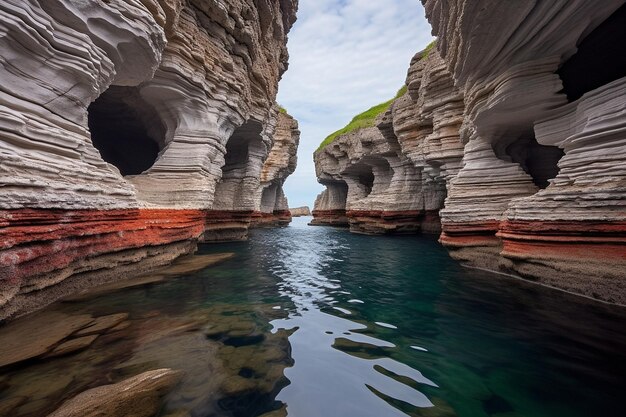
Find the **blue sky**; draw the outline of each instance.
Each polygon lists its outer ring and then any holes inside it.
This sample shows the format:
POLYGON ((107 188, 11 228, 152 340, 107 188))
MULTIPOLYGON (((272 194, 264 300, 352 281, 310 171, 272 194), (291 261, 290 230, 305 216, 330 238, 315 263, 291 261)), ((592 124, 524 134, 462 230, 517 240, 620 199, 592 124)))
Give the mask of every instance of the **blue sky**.
POLYGON ((327 135, 343 127, 357 114, 394 96, 405 80, 410 60, 415 53, 432 41, 431 29, 424 17, 424 11, 419 0, 300 0, 298 19, 289 36, 290 65, 280 84, 278 100, 299 123, 302 134, 298 155, 298 169, 286 180, 285 191, 291 207, 309 205, 312 209, 316 195, 324 189, 316 180, 312 154, 327 135))

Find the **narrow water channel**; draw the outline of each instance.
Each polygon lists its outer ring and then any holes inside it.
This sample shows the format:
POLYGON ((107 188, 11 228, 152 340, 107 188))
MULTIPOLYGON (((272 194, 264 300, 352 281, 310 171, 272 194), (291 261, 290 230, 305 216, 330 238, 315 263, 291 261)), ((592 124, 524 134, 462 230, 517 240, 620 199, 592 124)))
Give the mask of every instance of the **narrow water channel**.
POLYGON ((232 252, 234 256, 221 264, 159 282, 54 304, 41 314, 71 317, 87 313, 95 317, 127 312, 129 318, 121 330, 99 336, 88 349, 74 354, 22 363, 0 371, 0 403, 20 398, 23 404, 11 414, 15 416, 45 416, 67 399, 89 388, 118 381, 147 370, 165 368, 184 370, 184 381, 167 396, 161 415, 220 416, 275 416, 316 417, 456 416, 557 417, 623 416, 626 387, 626 311, 482 271, 466 269, 455 263, 432 237, 372 237, 349 234, 346 230, 305 226, 308 219, 296 219, 289 228, 253 231, 248 242, 203 246, 198 254, 232 252))

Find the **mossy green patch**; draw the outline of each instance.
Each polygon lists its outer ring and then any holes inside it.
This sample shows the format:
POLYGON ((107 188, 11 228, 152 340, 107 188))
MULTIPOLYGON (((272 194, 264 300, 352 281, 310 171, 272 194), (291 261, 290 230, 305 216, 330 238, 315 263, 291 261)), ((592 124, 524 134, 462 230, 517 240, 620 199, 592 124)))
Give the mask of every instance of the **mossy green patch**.
POLYGON ((436 44, 436 40, 433 40, 432 42, 428 44, 424 50, 422 52, 422 59, 424 59, 428 58, 429 55, 432 50, 436 44))
POLYGON ((392 103, 398 98, 404 95, 408 90, 407 86, 403 86, 397 93, 394 98, 390 100, 372 107, 364 112, 354 117, 348 125, 325 138, 318 148, 318 151, 331 143, 338 137, 356 130, 372 127, 375 125, 375 121, 378 116, 388 110, 392 103))
POLYGON ((285 114, 287 114, 287 111, 283 106, 279 105, 279 112, 285 114))

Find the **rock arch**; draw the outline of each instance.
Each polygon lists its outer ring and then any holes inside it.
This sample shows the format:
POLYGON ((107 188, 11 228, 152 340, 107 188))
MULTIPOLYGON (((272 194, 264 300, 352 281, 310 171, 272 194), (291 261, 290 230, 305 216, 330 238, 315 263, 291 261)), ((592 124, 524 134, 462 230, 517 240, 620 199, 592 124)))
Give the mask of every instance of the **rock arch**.
POLYGON ((213 210, 224 210, 253 211, 255 207, 254 196, 260 184, 259 178, 263 162, 268 152, 262 138, 263 125, 253 120, 249 120, 235 130, 229 139, 225 148, 224 163, 222 167, 222 176, 216 187, 213 210))

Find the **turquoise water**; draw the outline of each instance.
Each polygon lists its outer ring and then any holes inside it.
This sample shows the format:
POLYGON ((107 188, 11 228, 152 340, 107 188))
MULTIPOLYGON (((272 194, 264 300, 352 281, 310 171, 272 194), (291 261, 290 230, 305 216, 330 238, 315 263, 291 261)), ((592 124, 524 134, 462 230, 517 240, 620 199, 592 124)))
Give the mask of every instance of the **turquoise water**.
POLYGON ((432 237, 372 237, 349 234, 346 230, 306 226, 306 219, 296 219, 290 228, 253 231, 249 242, 202 246, 200 253, 234 252, 236 257, 217 266, 162 283, 117 292, 79 303, 62 303, 52 307, 70 314, 88 312, 95 315, 129 312, 132 324, 124 336, 99 342, 80 354, 18 368, 5 379, 5 399, 18 394, 20 380, 56 378, 61 370, 72 375, 71 382, 37 400, 40 408, 27 406, 15 415, 36 415, 88 387, 119 380, 143 370, 168 367, 186 370, 188 379, 167 398, 162 415, 182 410, 193 416, 257 416, 269 412, 298 417, 398 416, 523 417, 625 416, 623 398, 626 391, 626 311, 498 275, 460 267, 432 237), (183 332, 171 330, 193 319, 183 332))

